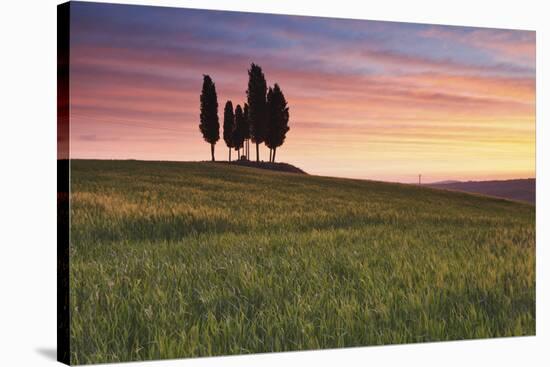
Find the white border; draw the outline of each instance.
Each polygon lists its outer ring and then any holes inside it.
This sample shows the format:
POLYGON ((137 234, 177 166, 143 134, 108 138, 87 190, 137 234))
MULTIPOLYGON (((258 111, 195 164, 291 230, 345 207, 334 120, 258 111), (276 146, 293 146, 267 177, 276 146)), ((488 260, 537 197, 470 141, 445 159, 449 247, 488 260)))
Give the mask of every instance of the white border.
MULTIPOLYGON (((0 235, 0 366, 41 366, 55 363, 56 323, 55 319, 56 269, 56 82, 56 0, 19 1, 1 2, 1 56, 0 151, 2 159, 0 208, 2 216, 0 235)), ((392 346, 226 357, 120 364, 120 366, 237 366, 367 365, 455 366, 476 365, 493 366, 546 365, 550 359, 547 351, 550 340, 548 289, 549 232, 542 219, 548 216, 548 180, 542 167, 545 163, 544 145, 549 143, 548 129, 543 127, 543 116, 547 109, 543 102, 549 103, 548 87, 550 83, 543 60, 549 61, 549 24, 544 1, 518 0, 513 1, 481 0, 444 1, 438 0, 333 1, 277 0, 230 0, 145 1, 134 0, 116 2, 183 7, 321 16, 537 30, 537 337, 531 337, 392 346)))

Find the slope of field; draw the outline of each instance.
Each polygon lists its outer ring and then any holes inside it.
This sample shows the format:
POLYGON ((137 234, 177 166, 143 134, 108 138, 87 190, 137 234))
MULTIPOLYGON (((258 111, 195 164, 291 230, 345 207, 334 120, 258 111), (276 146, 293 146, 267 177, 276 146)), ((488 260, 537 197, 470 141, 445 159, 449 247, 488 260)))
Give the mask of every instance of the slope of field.
POLYGON ((213 163, 175 163, 124 161, 72 161, 72 225, 70 255, 71 358, 73 363, 106 362, 371 345, 535 334, 535 211, 532 205, 422 187, 284 173, 213 163))
POLYGON ((536 179, 516 179, 514 180, 475 181, 461 182, 437 183, 425 185, 431 187, 449 190, 454 190, 466 192, 475 193, 503 198, 520 201, 524 201, 532 204, 536 203, 536 179))

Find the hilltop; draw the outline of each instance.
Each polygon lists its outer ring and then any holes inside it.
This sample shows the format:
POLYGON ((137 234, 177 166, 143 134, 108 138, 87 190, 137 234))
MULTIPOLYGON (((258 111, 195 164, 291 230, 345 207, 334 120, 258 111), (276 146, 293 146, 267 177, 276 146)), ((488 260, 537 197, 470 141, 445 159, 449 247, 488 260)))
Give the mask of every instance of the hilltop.
POLYGON ((299 168, 290 164, 281 162, 266 162, 262 161, 258 162, 250 160, 237 160, 229 162, 224 162, 230 164, 235 165, 269 170, 283 172, 303 174, 307 174, 306 172, 299 168))

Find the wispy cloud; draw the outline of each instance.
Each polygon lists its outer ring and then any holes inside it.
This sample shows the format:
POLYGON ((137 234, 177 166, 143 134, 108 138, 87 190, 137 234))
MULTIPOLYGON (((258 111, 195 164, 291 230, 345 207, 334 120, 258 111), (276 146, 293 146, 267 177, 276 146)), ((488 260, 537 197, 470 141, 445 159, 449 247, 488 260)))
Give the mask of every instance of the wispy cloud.
POLYGON ((481 29, 477 28, 463 29, 460 31, 453 31, 453 29, 440 26, 434 26, 420 33, 421 36, 436 38, 451 42, 460 43, 486 50, 489 52, 495 52, 501 55, 510 56, 521 62, 525 62, 533 64, 535 59, 536 35, 534 31, 505 30, 493 29, 481 29))

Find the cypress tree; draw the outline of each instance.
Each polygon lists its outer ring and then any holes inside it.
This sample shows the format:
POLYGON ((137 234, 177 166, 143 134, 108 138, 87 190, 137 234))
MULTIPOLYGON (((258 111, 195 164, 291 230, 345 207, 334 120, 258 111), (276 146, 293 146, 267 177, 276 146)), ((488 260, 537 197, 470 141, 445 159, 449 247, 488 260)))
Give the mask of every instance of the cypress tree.
POLYGON ((270 87, 267 96, 267 126, 265 140, 266 146, 270 147, 270 162, 275 162, 276 149, 283 144, 286 137, 286 134, 290 129, 288 125, 289 117, 289 109, 287 105, 287 102, 278 84, 275 84, 273 88, 270 87))
POLYGON ((248 71, 249 79, 247 93, 247 101, 249 108, 249 112, 250 134, 252 142, 256 144, 256 161, 259 162, 259 144, 264 142, 266 131, 266 95, 267 87, 264 75, 260 66, 253 63, 248 71))
POLYGON ((215 85, 209 75, 203 75, 203 82, 202 91, 200 97, 200 122, 199 127, 203 137, 203 139, 211 145, 211 160, 215 161, 214 147, 219 138, 219 130, 218 107, 217 97, 215 85))
POLYGON ((274 138, 276 126, 274 125, 275 121, 274 116, 273 89, 269 86, 266 98, 266 134, 264 142, 269 149, 269 162, 272 162, 272 158, 274 141, 275 137, 274 138))
POLYGON ((232 103, 231 101, 227 101, 225 105, 224 112, 223 133, 223 137, 226 144, 229 149, 229 156, 228 161, 231 162, 231 148, 234 147, 233 140, 233 135, 235 128, 235 121, 232 103))
POLYGON ((240 149, 243 148, 245 132, 245 127, 246 129, 245 123, 244 114, 242 109, 240 105, 237 105, 235 109, 235 128, 233 134, 233 147, 237 150, 239 155, 238 158, 239 160, 241 156, 240 149))
POLYGON ((243 131, 245 155, 247 160, 249 160, 249 148, 250 132, 249 115, 249 111, 248 104, 244 102, 243 115, 243 131))

